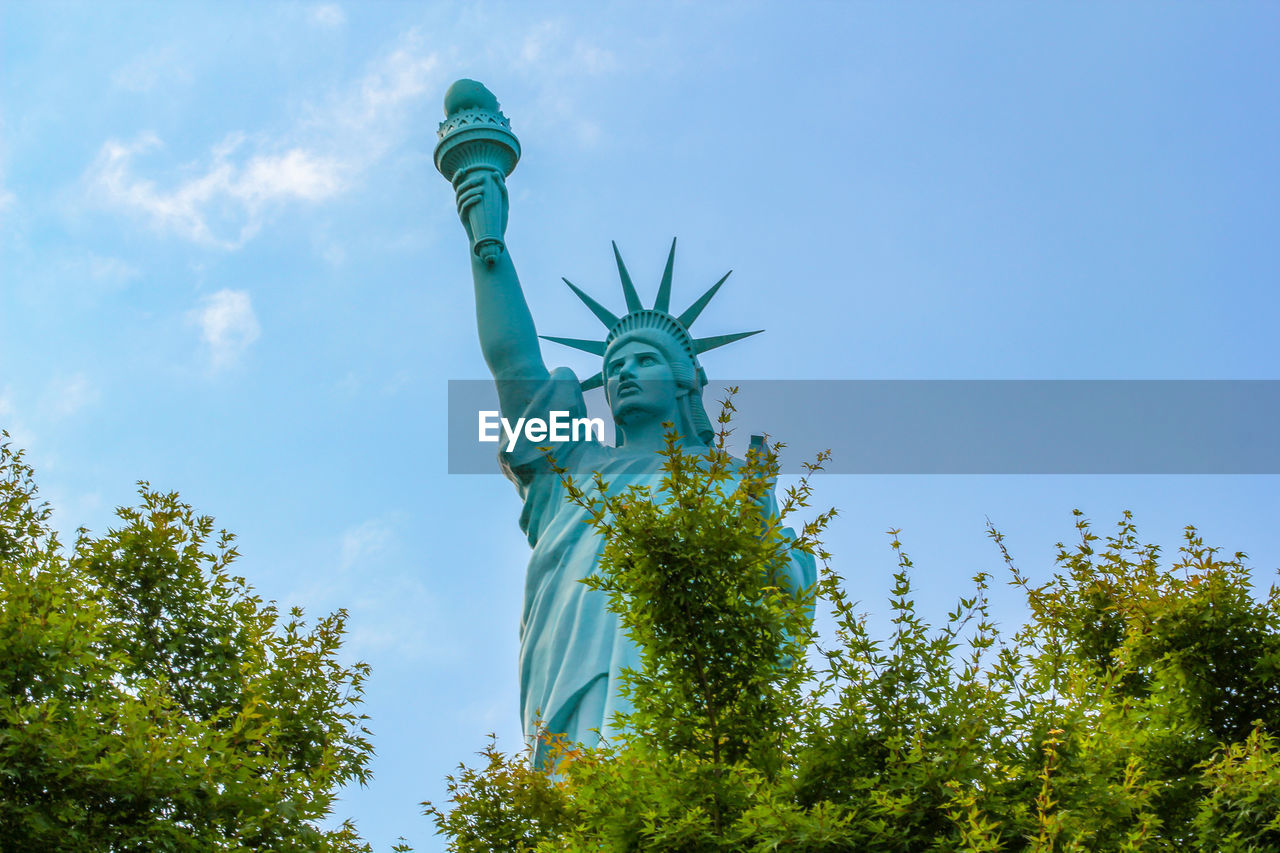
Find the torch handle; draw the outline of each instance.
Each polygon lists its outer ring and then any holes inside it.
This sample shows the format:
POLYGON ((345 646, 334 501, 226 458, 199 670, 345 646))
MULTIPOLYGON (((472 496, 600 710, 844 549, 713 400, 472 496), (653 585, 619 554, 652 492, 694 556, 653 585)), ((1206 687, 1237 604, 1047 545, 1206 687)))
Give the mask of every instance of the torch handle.
POLYGON ((487 184, 481 198, 466 210, 473 253, 492 267, 505 248, 503 239, 507 216, 507 200, 502 183, 503 177, 499 169, 487 166, 475 166, 459 171, 454 177, 452 183, 457 186, 478 171, 488 171, 493 173, 495 180, 487 184))

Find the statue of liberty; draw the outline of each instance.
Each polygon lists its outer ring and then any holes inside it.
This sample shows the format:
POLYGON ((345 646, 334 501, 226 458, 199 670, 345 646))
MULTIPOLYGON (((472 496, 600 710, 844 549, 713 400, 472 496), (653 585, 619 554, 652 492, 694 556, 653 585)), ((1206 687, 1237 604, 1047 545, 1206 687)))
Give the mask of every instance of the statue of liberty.
MULTIPOLYGON (((564 442, 530 442, 522 436, 509 452, 504 444, 498 462, 524 501, 519 523, 532 548, 525 584, 519 665, 521 720, 526 739, 539 735, 538 727, 590 746, 611 735, 615 712, 630 710, 619 689, 623 669, 639 667, 639 653, 607 606, 607 596, 581 583, 595 568, 604 544, 581 506, 568 501, 562 480, 547 455, 585 487, 598 472, 613 493, 636 483, 658 485, 668 424, 674 426, 686 450, 709 446, 715 437, 701 397, 708 381, 698 359, 701 354, 758 332, 746 332, 696 339, 688 331, 728 276, 723 277, 678 316, 670 310, 675 245, 673 241, 653 307, 645 309, 615 243, 614 251, 626 306, 625 314, 616 315, 570 282, 566 283, 608 330, 603 340, 546 338, 602 357, 602 370, 581 383, 567 367, 547 370, 533 319, 504 239, 509 209, 505 180, 519 156, 519 146, 491 93, 477 82, 462 80, 448 90, 435 163, 456 189, 457 209, 469 239, 480 348, 496 383, 501 415, 514 423, 517 418, 548 418, 550 412, 568 412, 570 417, 585 417, 584 392, 602 386, 616 426, 616 447, 591 438, 564 442)), ((812 556, 794 551, 788 579, 797 591, 814 584, 816 572, 812 556)), ((545 739, 536 739, 534 760, 541 767, 548 756, 545 739)), ((777 512, 772 494, 767 509, 777 512)))

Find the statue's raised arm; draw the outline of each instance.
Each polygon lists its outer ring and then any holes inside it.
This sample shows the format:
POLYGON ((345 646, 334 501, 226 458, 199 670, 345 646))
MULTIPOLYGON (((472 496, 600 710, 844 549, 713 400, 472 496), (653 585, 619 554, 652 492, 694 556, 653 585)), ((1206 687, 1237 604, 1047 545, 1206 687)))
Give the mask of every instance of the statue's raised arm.
MULTIPOLYGON (((517 386, 505 380, 546 380, 548 372, 542 357, 534 323, 509 252, 503 249, 491 262, 471 251, 471 260, 475 292, 477 324, 482 353, 500 389, 505 385, 517 386)), ((457 185, 458 209, 473 248, 476 241, 469 221, 471 209, 479 205, 501 208, 504 233, 508 198, 503 176, 491 170, 475 170, 457 185)), ((501 400, 503 410, 518 413, 524 406, 509 409, 508 400, 501 400)))
POLYGON ((475 291, 477 326, 483 356, 496 382, 503 415, 517 417, 526 409, 533 390, 550 376, 542 358, 535 326, 513 263, 504 243, 510 202, 504 180, 519 159, 519 145, 493 95, 480 83, 461 79, 450 88, 445 97, 446 119, 441 128, 434 161, 456 190, 458 212, 467 233, 475 291))

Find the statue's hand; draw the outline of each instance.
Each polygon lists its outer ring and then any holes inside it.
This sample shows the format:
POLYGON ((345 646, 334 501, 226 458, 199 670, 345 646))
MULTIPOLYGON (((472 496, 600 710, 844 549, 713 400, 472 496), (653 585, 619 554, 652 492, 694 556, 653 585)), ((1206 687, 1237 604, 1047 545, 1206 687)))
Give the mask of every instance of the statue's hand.
POLYGON ((497 169, 477 168, 458 175, 455 179, 455 189, 457 197, 457 209, 470 243, 474 244, 475 237, 472 226, 472 209, 477 205, 483 204, 485 211, 491 215, 496 211, 500 225, 500 238, 505 236, 509 211, 509 198, 503 175, 497 169))

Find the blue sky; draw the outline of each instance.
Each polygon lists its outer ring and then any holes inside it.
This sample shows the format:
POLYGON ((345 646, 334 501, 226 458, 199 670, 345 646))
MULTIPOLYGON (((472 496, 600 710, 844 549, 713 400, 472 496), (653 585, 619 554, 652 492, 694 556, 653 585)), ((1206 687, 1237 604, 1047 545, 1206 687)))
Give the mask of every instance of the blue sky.
MULTIPOLYGON (((498 476, 447 476, 444 443, 446 380, 485 377, 475 336, 469 267, 449 188, 430 161, 444 90, 458 76, 484 80, 499 98, 525 150, 511 181, 510 246, 542 333, 595 336, 597 323, 558 280, 564 275, 610 304, 618 303, 610 240, 617 240, 643 293, 652 296, 671 236, 679 236, 674 302, 681 308, 731 267, 735 274, 699 323, 700 335, 766 327, 768 332, 703 358, 711 379, 1275 379, 1280 294, 1280 10, 1269 4, 954 4, 754 3, 382 4, 4 4, 0 18, 0 422, 29 453, 60 527, 104 530, 139 478, 176 491, 240 536, 241 570, 265 596, 315 612, 350 610, 349 653, 374 665, 367 706, 378 747, 374 783, 338 804, 380 850, 403 834, 421 850, 440 849, 417 801, 444 798, 443 776, 497 732, 507 748, 519 744, 515 666, 525 546, 514 489, 498 476)), ((1132 508, 1143 538, 1174 549, 1183 524, 1199 524, 1209 543, 1247 552, 1265 580, 1280 566, 1280 481, 1264 476, 829 476, 817 482, 817 499, 842 511, 828 539, 835 566, 877 620, 893 563, 884 531, 897 526, 916 562, 922 608, 940 618, 978 570, 1000 568, 983 530, 986 517, 1003 530, 1024 571, 1042 578, 1077 506, 1104 528, 1132 508)), ((592 359, 547 345, 547 361, 594 373, 592 359)), ((996 589, 997 613, 1011 630, 1022 614, 1009 590, 996 589)))

